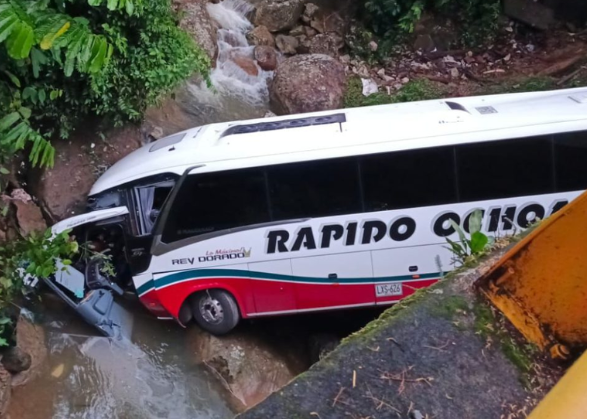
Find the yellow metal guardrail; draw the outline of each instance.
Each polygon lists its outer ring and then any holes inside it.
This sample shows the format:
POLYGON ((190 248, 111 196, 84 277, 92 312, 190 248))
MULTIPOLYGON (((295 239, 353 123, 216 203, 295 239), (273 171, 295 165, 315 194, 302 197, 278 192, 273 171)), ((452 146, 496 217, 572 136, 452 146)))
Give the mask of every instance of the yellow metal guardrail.
MULTIPOLYGON (((549 218, 508 252, 491 270, 479 280, 477 285, 486 296, 513 324, 525 337, 543 350, 547 350, 553 358, 567 358, 586 347, 587 333, 587 212, 587 192, 549 218)), ((586 418, 587 400, 586 392, 587 380, 586 351, 573 365, 530 415, 529 419, 586 418)))
POLYGON ((575 419, 586 418, 587 414, 587 357, 585 352, 573 365, 548 394, 536 407, 529 416, 529 419, 551 419, 568 418, 575 419))
POLYGON ((549 350, 553 358, 567 358, 572 350, 580 350, 586 346, 587 330, 587 257, 586 253, 587 245, 587 196, 586 192, 545 221, 508 252, 477 284, 487 297, 513 324, 526 338, 544 350, 549 350))

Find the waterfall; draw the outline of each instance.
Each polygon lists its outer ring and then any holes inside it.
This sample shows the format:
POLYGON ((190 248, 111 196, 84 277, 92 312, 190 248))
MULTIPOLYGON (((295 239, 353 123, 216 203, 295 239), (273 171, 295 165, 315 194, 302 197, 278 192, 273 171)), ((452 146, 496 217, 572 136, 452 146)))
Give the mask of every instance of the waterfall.
POLYGON ((261 117, 267 109, 269 97, 268 92, 268 82, 274 73, 270 71, 263 71, 255 62, 253 58, 254 47, 248 44, 246 34, 254 27, 246 16, 253 11, 254 6, 243 0, 223 0, 218 3, 209 3, 206 7, 211 18, 216 24, 218 28, 217 33, 218 55, 215 67, 211 72, 210 76, 211 86, 207 87, 205 82, 189 82, 187 92, 180 98, 184 105, 195 116, 200 118, 205 123, 261 117))

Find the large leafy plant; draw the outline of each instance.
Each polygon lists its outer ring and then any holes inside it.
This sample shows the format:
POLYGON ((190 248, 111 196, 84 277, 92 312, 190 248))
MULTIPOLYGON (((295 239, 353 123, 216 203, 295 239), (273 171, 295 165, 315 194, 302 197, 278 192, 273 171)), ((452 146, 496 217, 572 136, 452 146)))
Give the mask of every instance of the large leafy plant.
POLYGON ((31 143, 30 161, 34 164, 52 165, 54 156, 52 145, 32 123, 32 108, 45 106, 46 101, 57 99, 63 92, 58 89, 46 89, 43 84, 29 82, 28 78, 39 79, 45 66, 61 68, 65 77, 71 76, 75 69, 81 73, 93 74, 97 72, 105 65, 113 50, 105 36, 94 34, 91 29, 89 20, 83 17, 73 17, 64 13, 58 5, 48 0, 27 1, 23 0, 0 0, 0 48, 5 48, 0 54, 0 144, 0 153, 11 154, 31 143))
POLYGON ((206 76, 209 66, 208 58, 178 26, 168 0, 0 0, 0 166, 18 150, 28 148, 31 163, 52 166, 54 153, 51 141, 57 137, 66 138, 82 119, 90 115, 104 116, 117 123, 127 120, 138 120, 147 106, 155 103, 196 70, 206 76))
POLYGON ((448 248, 454 255, 453 262, 459 264, 464 265, 475 260, 485 252, 491 244, 493 240, 481 232, 483 215, 483 211, 477 210, 470 215, 468 224, 469 236, 467 236, 463 230, 453 219, 448 220, 458 235, 459 242, 446 238, 449 247, 448 248))
POLYGON ((25 238, 21 238, 0 244, 0 347, 8 344, 3 336, 4 330, 10 319, 5 315, 6 309, 12 303, 13 299, 23 292, 25 288, 23 281, 26 276, 29 275, 45 279, 56 272, 56 259, 60 258, 64 265, 70 265, 70 257, 78 251, 78 243, 70 239, 68 230, 54 236, 49 228, 44 234, 33 234, 25 238))

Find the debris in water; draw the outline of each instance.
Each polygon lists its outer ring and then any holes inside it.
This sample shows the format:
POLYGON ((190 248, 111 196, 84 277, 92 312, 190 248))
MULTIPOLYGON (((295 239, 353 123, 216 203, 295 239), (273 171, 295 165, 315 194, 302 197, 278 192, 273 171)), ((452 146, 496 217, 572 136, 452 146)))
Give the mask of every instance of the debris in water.
POLYGON ((55 367, 51 373, 51 376, 55 378, 59 378, 63 375, 65 367, 63 363, 61 364, 60 364, 56 367, 55 367))

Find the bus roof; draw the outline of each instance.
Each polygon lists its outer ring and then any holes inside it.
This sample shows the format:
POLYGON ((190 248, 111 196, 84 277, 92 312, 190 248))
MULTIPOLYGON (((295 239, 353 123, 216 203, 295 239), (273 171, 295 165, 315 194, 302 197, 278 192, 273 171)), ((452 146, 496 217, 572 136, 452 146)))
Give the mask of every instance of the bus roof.
POLYGON ((462 143, 514 138, 586 129, 587 87, 544 92, 522 93, 444 99, 329 111, 269 118, 213 124, 195 128, 164 138, 138 149, 115 164, 100 177, 91 190, 91 195, 146 177, 165 173, 182 174, 189 168, 197 166, 191 173, 207 172, 279 164, 293 162, 439 146, 462 143))

